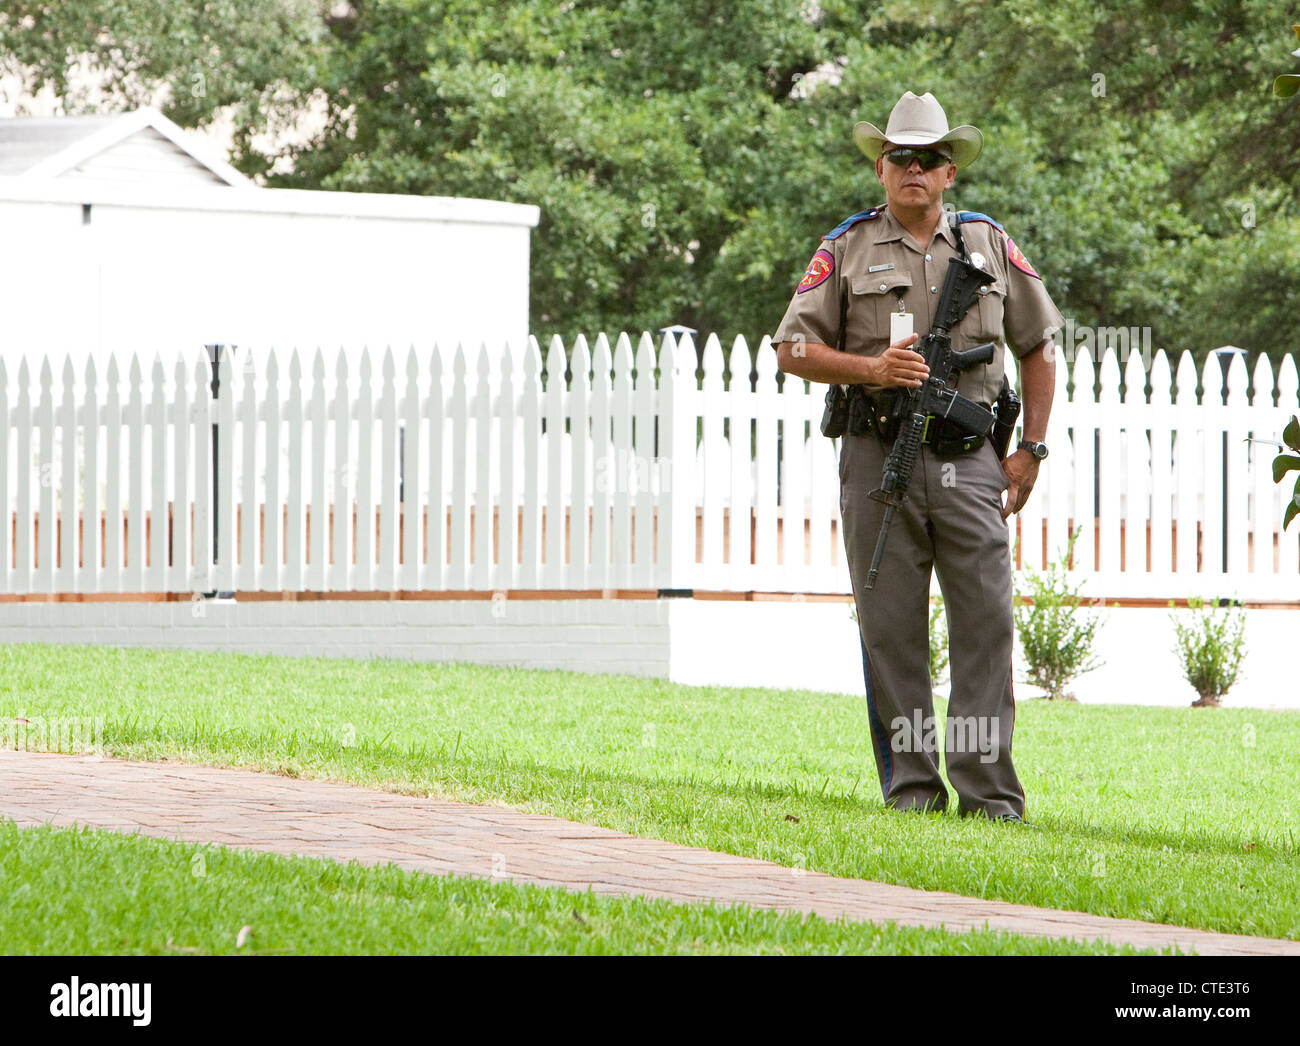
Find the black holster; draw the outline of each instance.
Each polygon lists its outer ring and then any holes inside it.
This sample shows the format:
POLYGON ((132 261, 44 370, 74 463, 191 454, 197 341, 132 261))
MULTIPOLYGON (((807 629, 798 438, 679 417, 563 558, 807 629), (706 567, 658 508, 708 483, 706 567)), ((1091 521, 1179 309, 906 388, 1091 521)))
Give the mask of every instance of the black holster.
POLYGON ((825 405, 820 427, 822 435, 831 438, 841 437, 847 432, 849 413, 849 398, 843 386, 836 384, 831 384, 826 394, 825 405))
POLYGON ((1000 461, 1005 459, 1016 422, 1021 411, 1021 402, 1004 372, 1002 388, 995 406, 996 419, 992 433, 992 440, 1000 461))

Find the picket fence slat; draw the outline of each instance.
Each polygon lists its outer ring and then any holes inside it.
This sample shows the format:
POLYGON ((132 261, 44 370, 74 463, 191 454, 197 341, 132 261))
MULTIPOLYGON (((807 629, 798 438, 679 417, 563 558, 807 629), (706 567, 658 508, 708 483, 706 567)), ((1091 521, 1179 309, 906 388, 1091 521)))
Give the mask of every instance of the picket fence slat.
MULTIPOLYGON (((324 488, 328 476, 328 494, 322 489, 321 498, 329 502, 331 518, 327 588, 334 591, 345 591, 351 588, 353 573, 353 541, 356 535, 353 517, 354 499, 352 476, 351 440, 353 428, 352 394, 350 388, 349 362, 345 353, 338 353, 334 369, 334 395, 328 410, 329 423, 333 426, 333 447, 332 468, 321 462, 321 483, 324 488)), ((322 453, 329 444, 329 433, 322 433, 322 453)), ((321 538, 324 543, 326 536, 323 532, 321 538)))
POLYGON ((39 475, 38 518, 36 523, 37 557, 35 585, 36 591, 44 593, 53 591, 53 572, 55 553, 54 499, 58 484, 55 472, 56 460, 54 444, 54 409, 52 385, 52 371, 50 360, 45 357, 40 373, 40 392, 38 404, 37 423, 39 431, 39 475))
POLYGON ((525 589, 537 589, 541 583, 541 460, 542 421, 541 412, 542 393, 540 349, 535 339, 530 338, 524 354, 521 396, 523 467, 519 586, 525 589))
POLYGON ((624 331, 617 339, 614 352, 611 401, 612 422, 609 472, 613 503, 611 523, 612 539, 612 557, 611 584, 614 589, 625 589, 632 585, 633 479, 637 474, 634 469, 633 417, 634 413, 633 358, 630 338, 624 331))
MULTIPOLYGON (((262 414, 265 443, 265 479, 264 490, 262 560, 257 572, 258 588, 265 591, 277 591, 281 589, 282 563, 281 525, 283 500, 280 482, 281 466, 281 408, 279 392, 277 355, 273 352, 268 355, 266 366, 266 398, 262 414)), ((183 487, 178 477, 178 491, 183 493, 183 487)), ((177 456, 183 458, 183 452, 178 445, 177 456)), ((178 493, 178 500, 183 501, 182 493, 178 493)))
MULTIPOLYGON (((663 479, 661 465, 656 456, 655 379, 656 357, 649 334, 642 334, 635 355, 635 383, 633 393, 633 443, 631 449, 637 473, 637 479, 632 522, 633 532, 633 564, 628 587, 645 589, 657 587, 655 568, 656 529, 654 496, 652 492, 653 474, 657 473, 661 484, 663 479)), ((664 455, 670 467, 670 488, 666 493, 661 489, 659 523, 664 524, 673 493, 681 483, 670 445, 664 455)), ((667 419, 662 419, 659 435, 666 443, 672 440, 672 427, 667 419)), ((672 368, 660 375, 660 382, 666 387, 673 387, 672 368)), ((661 549, 671 537, 666 528, 659 538, 661 549)))
POLYGON ((400 588, 413 591, 421 588, 421 545, 423 528, 420 524, 422 501, 421 476, 421 453, 420 382, 419 359, 412 346, 407 353, 405 394, 402 402, 401 429, 401 482, 399 491, 401 528, 401 547, 400 588))
MULTIPOLYGON (((86 362, 82 409, 76 414, 83 438, 84 470, 83 504, 81 520, 81 567, 77 575, 77 587, 81 592, 100 592, 102 571, 102 542, 100 525, 100 440, 99 436, 100 400, 97 372, 93 358, 88 358, 86 362)), ((184 592, 187 578, 172 578, 171 589, 184 592)), ((3 481, 0 481, 0 506, 8 503, 3 481)), ((178 401, 184 394, 184 383, 178 387, 178 401)), ((0 417, 0 431, 8 427, 0 417)), ((0 451, 0 461, 7 461, 7 455, 0 451)), ((6 529, 5 548, 9 548, 6 529)), ((0 437, 0 446, 4 446, 4 439, 0 437)))
MULTIPOLYGON (((616 466, 611 459, 611 370, 613 365, 607 336, 602 332, 596 339, 592 362, 591 429, 589 438, 592 467, 591 573, 588 582, 591 588, 607 592, 612 586, 611 557, 611 532, 612 486, 617 480, 616 466)), ((503 470, 503 512, 506 486, 509 475, 503 470)))
POLYGON ((11 519, 9 509, 10 476, 14 470, 10 463, 11 438, 10 385, 7 365, 0 357, 0 507, 3 511, 3 527, 0 533, 0 576, 8 590, 12 586, 14 558, 11 540, 11 519))
POLYGON ((568 525, 567 559, 568 565, 566 587, 586 590, 588 586, 589 485, 587 456, 590 439, 589 391, 591 380, 590 355, 585 337, 579 334, 570 355, 571 384, 569 392, 569 457, 570 475, 565 503, 568 525))
POLYGON ((702 556, 698 574, 700 587, 714 589, 725 588, 723 515, 724 511, 724 483, 727 487, 725 500, 730 502, 730 448, 725 437, 724 363, 719 339, 713 333, 706 341, 703 358, 704 371, 701 397, 702 415, 702 437, 696 458, 696 498, 701 506, 702 556))
POLYGON ((753 413, 753 401, 750 377, 751 360, 749 350, 743 338, 738 336, 733 343, 728 364, 730 378, 727 405, 729 423, 730 479, 730 493, 728 527, 728 566, 726 587, 736 590, 751 589, 751 526, 753 503, 751 448, 753 413))
POLYGON ((754 590, 776 590, 780 584, 777 505, 778 463, 777 459, 778 441, 777 419, 781 404, 777 376, 776 354, 766 335, 757 358, 757 382, 755 392, 756 433, 755 470, 756 479, 755 508, 754 590))
POLYGON ((474 489, 471 501, 473 512, 473 562, 469 588, 487 590, 493 585, 492 511, 491 390, 488 353, 485 346, 481 346, 477 356, 475 390, 472 400, 472 411, 474 430, 474 489))

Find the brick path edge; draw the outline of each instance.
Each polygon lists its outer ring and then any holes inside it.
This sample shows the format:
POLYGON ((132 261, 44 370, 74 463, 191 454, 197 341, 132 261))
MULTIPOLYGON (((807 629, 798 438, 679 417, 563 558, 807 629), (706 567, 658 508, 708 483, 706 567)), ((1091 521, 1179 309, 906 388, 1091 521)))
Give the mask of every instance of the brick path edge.
POLYGON ((1203 955, 1300 955, 1300 941, 1238 935, 984 899, 827 875, 749 858, 637 837, 595 826, 502 808, 409 796, 345 784, 225 768, 0 750, 0 816, 23 826, 79 824, 88 827, 260 851, 382 863, 431 874, 452 874, 693 903, 738 904, 817 916, 963 931, 987 929, 1037 936, 1158 949, 1173 946, 1203 955))

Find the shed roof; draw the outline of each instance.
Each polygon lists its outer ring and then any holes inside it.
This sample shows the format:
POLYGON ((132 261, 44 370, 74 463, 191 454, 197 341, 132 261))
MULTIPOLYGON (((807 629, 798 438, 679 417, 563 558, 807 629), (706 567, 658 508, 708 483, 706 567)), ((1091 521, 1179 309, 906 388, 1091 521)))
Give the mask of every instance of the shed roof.
POLYGON ((160 172, 165 169, 170 177, 210 184, 246 187, 254 183, 154 108, 145 108, 124 114, 0 119, 0 177, 123 179, 133 176, 146 181, 150 172, 133 165, 127 158, 147 150, 160 172))

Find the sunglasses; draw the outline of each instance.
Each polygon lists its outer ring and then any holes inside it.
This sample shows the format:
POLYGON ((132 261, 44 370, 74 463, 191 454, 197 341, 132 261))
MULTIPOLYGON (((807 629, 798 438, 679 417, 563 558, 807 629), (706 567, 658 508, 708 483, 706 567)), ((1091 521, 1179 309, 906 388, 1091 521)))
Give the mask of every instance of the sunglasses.
POLYGON ((926 149, 906 148, 896 148, 884 154, 885 159, 905 169, 913 160, 917 161, 923 171, 930 171, 942 165, 952 162, 951 157, 942 151, 926 149))

